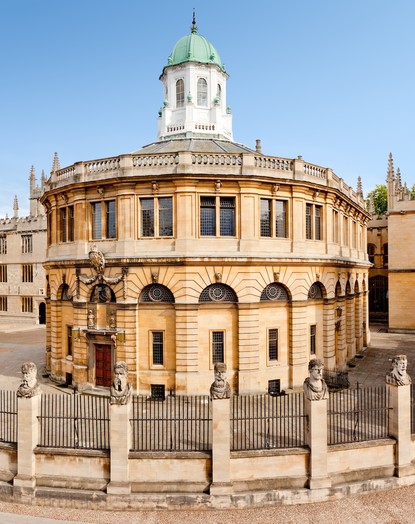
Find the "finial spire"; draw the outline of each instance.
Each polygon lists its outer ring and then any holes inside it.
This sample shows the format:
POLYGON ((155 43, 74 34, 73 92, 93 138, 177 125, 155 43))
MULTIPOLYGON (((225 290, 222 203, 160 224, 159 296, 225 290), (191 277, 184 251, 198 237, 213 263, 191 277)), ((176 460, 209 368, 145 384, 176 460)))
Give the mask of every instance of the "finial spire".
POLYGON ((393 161, 392 152, 391 154, 390 152, 388 161, 387 180, 389 182, 391 182, 395 180, 394 171, 393 161))
POLYGON ((15 195, 14 200, 13 206, 14 214, 14 218, 18 218, 18 214, 19 208, 18 202, 17 195, 15 195))
POLYGON ((52 168, 52 172, 56 172, 56 171, 60 170, 60 165, 58 155, 57 151, 56 153, 55 151, 54 156, 52 168))
POLYGON ((357 183, 357 194, 360 198, 364 198, 363 197, 362 180, 360 176, 358 176, 357 183))
POLYGON ((196 22, 195 14, 195 10, 193 7, 193 16, 192 20, 191 33, 196 34, 198 30, 196 22))

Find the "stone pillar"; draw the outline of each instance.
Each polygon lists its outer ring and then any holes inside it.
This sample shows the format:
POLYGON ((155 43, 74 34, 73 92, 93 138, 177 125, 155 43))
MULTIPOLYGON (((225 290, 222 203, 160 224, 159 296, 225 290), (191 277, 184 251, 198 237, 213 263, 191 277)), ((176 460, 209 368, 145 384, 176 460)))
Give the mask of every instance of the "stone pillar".
POLYGON ((331 300, 325 299, 323 307, 323 352, 324 366, 329 370, 334 370, 336 367, 336 352, 335 329, 335 302, 332 298, 331 300))
POLYGON ((331 487, 331 481, 327 473, 327 455, 328 451, 327 442, 327 399, 317 400, 310 400, 304 396, 304 402, 305 414, 308 418, 306 436, 307 444, 310 449, 310 456, 309 475, 308 488, 313 489, 326 488, 331 487))
POLYGON ((111 404, 110 409, 110 482, 107 487, 107 493, 116 495, 123 494, 131 494, 131 489, 129 467, 129 452, 131 448, 131 429, 130 420, 131 416, 132 402, 124 404, 111 404))
POLYGON ((290 318, 290 345, 289 352, 290 380, 290 387, 297 387, 301 385, 307 373, 307 367, 310 355, 309 352, 308 327, 307 320, 307 301, 293 301, 291 305, 290 318))
POLYGON ((176 318, 176 394, 183 394, 187 392, 197 390, 198 378, 198 366, 199 362, 198 353, 199 349, 198 344, 198 304, 175 304, 176 318))
POLYGON ((346 299, 346 324, 347 328, 346 335, 347 359, 348 360, 352 359, 356 354, 355 343, 355 322, 354 299, 354 295, 349 295, 346 299))
POLYGON ((259 311, 258 304, 238 304, 239 318, 238 327, 239 343, 239 378, 238 382, 239 388, 239 393, 249 394, 260 391, 259 362, 259 311))
POLYGON ((230 406, 231 398, 224 398, 222 399, 214 399, 211 401, 212 409, 212 483, 210 487, 210 494, 217 495, 230 495, 232 492, 232 486, 230 478, 230 406))
POLYGON ((395 470, 395 475, 401 477, 413 474, 413 468, 411 465, 411 448, 412 444, 411 433, 411 384, 402 385, 386 384, 390 397, 389 424, 389 432, 390 436, 396 439, 395 470))
POLYGON ((14 487, 34 489, 36 485, 36 478, 35 474, 36 464, 34 450, 38 444, 39 430, 38 418, 41 398, 41 394, 37 394, 29 398, 18 398, 18 424, 17 447, 17 474, 14 479, 13 483, 14 487))

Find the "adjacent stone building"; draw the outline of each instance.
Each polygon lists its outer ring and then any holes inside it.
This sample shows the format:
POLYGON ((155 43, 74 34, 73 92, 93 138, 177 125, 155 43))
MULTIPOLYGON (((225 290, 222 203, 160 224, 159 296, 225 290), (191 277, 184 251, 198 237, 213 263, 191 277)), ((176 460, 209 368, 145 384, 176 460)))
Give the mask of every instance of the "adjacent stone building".
POLYGON ((341 369, 368 342, 367 301, 368 271, 366 213, 361 188, 356 192, 330 169, 312 164, 299 157, 292 159, 262 154, 259 140, 253 150, 233 140, 231 109, 227 103, 226 82, 228 75, 216 47, 198 33, 194 20, 190 34, 178 40, 161 75, 164 102, 158 117, 158 140, 132 153, 109 158, 78 162, 62 169, 55 165, 42 200, 48 216, 47 277, 47 364, 52 380, 71 382, 79 387, 110 386, 113 363, 120 360, 127 362, 131 380, 137 393, 156 395, 208 393, 215 362, 225 362, 229 381, 235 393, 260 392, 302 387, 310 357, 321 357, 328 369, 341 369))
POLYGON ((30 191, 30 211, 28 216, 19 218, 19 209, 17 197, 15 197, 13 206, 14 212, 13 217, 0 219, 0 324, 11 324, 17 322, 31 324, 46 324, 46 275, 43 266, 46 250, 47 224, 44 209, 39 199, 43 193, 46 178, 42 172, 41 185, 37 185, 34 168, 32 166, 29 179, 30 191))

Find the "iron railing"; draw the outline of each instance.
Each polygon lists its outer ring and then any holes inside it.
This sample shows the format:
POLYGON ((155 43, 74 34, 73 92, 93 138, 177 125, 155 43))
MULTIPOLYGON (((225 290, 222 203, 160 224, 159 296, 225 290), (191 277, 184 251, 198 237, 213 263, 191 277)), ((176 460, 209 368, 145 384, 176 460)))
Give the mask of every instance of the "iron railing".
POLYGON ((415 434, 415 385, 413 384, 411 384, 411 398, 410 402, 411 408, 411 434, 415 434))
POLYGON ((233 396, 231 400, 231 451, 301 447, 305 445, 305 424, 306 418, 304 411, 303 393, 294 393, 287 395, 275 396, 267 394, 259 395, 253 395, 233 396))
POLYGON ((72 395, 44 394, 41 399, 41 404, 39 420, 40 427, 39 446, 44 447, 89 449, 98 450, 106 450, 110 449, 109 434, 109 398, 97 396, 76 394, 72 395))
POLYGON ((131 421, 133 430, 132 443, 132 451, 207 451, 212 449, 211 436, 211 424, 210 401, 208 396, 167 396, 165 400, 142 396, 133 396, 133 417, 131 421))
POLYGON ((0 442, 17 443, 17 400, 16 391, 0 390, 0 442))
POLYGON ((388 438, 389 434, 389 413, 390 405, 389 392, 385 386, 369 387, 362 388, 358 386, 357 388, 340 391, 330 394, 328 404, 328 445, 357 442, 388 438))

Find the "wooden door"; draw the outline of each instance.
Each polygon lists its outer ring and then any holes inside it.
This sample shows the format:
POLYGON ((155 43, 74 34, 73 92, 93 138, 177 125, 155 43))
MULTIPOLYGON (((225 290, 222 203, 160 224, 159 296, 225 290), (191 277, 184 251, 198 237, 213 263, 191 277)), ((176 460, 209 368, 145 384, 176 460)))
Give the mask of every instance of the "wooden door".
POLYGON ((112 382, 112 370, 111 349, 111 345, 103 344, 95 344, 95 352, 96 386, 111 386, 112 382))

